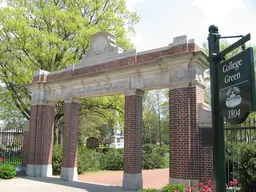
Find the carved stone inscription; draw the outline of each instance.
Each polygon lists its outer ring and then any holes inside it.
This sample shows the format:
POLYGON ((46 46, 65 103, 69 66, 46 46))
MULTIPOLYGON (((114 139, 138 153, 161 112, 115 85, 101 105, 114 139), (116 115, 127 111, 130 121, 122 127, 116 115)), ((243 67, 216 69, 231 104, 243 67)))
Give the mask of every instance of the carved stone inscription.
POLYGON ((122 92, 130 89, 130 78, 123 78, 125 79, 112 80, 108 82, 103 82, 90 84, 86 85, 86 84, 79 86, 73 87, 72 90, 73 96, 82 96, 95 95, 107 93, 116 92, 122 92))

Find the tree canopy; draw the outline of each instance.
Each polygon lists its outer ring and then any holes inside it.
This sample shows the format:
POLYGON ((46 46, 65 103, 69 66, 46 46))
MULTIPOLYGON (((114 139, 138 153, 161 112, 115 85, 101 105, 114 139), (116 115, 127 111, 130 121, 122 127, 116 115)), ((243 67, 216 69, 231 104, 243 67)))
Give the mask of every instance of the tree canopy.
MULTIPOLYGON (((0 37, 1 41, 0 48, 0 108, 1 112, 0 119, 8 120, 21 118, 26 119, 30 119, 30 95, 24 85, 31 82, 34 71, 40 69, 48 71, 53 71, 61 69, 69 64, 73 64, 79 61, 88 50, 90 42, 90 36, 95 33, 101 31, 109 32, 117 37, 117 44, 125 50, 131 49, 133 46, 128 38, 135 34, 134 26, 139 20, 138 14, 128 11, 124 0, 6 0, 7 7, 0 8, 0 37)), ((97 100, 98 107, 105 107, 115 108, 104 99, 101 98, 97 100)), ((87 101, 81 105, 95 111, 95 102, 87 101)), ((62 108, 60 104, 58 113, 61 114, 62 108)))

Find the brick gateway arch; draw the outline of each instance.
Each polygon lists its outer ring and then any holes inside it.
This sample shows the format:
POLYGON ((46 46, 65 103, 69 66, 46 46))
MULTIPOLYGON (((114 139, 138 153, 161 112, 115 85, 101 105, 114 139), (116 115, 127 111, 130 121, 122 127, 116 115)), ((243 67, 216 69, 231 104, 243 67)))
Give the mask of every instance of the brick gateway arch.
MULTIPOLYGON (((170 182, 177 183, 191 184, 202 180, 205 171, 209 171, 209 167, 206 160, 202 165, 201 158, 206 159, 211 155, 207 147, 201 152, 199 123, 198 118, 199 103, 203 103, 204 97, 204 85, 202 81, 205 69, 209 67, 205 56, 193 40, 187 40, 186 36, 175 37, 172 43, 165 47, 138 53, 134 50, 124 52, 116 45, 114 36, 105 32, 98 32, 91 37, 91 46, 89 51, 82 59, 80 63, 68 66, 64 69, 53 72, 49 72, 41 70, 36 71, 32 83, 27 86, 32 94, 31 107, 31 117, 26 145, 28 146, 26 153, 28 157, 23 159, 23 164, 26 168, 26 175, 36 177, 47 177, 52 175, 52 154, 53 132, 55 102, 64 100, 63 159, 62 157, 61 179, 69 181, 77 180, 77 159, 79 102, 80 98, 88 98, 106 95, 125 94, 125 116, 124 139, 124 164, 123 187, 129 189, 137 189, 142 187, 142 97, 145 90, 164 88, 169 88, 169 109, 170 117, 169 130, 170 152, 170 169, 169 174, 170 182)), ((210 168, 210 176, 212 171, 210 168)))

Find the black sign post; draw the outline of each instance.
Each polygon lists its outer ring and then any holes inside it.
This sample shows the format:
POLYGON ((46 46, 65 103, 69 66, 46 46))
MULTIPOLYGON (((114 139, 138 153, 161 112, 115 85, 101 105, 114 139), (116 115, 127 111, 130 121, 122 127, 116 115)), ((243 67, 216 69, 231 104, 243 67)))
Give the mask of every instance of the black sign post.
POLYGON ((218 82, 217 65, 219 61, 216 57, 220 50, 219 42, 220 36, 218 32, 218 28, 213 25, 209 27, 208 45, 209 49, 209 58, 210 65, 211 93, 211 97, 212 121, 214 142, 213 147, 213 155, 214 177, 214 181, 216 188, 216 192, 226 192, 226 180, 225 161, 224 138, 224 125, 223 116, 219 116, 220 109, 219 100, 219 96, 218 89, 219 91, 218 82))
POLYGON ((240 37, 242 36, 221 37, 216 26, 212 25, 209 28, 208 44, 209 48, 209 55, 208 59, 210 63, 211 91, 212 121, 214 142, 213 147, 214 182, 216 186, 216 192, 226 192, 226 181, 225 158, 224 125, 223 116, 232 124, 240 124, 246 119, 251 111, 255 111, 256 107, 255 98, 255 82, 253 54, 252 48, 245 49, 245 42, 250 41, 250 33, 236 42, 224 50, 220 52, 219 38, 229 38, 240 37), (243 51, 227 60, 225 60, 225 55, 241 46, 243 51))
POLYGON ((251 111, 255 110, 255 105, 254 101, 255 93, 254 65, 253 56, 253 48, 248 48, 240 53, 225 61, 218 64, 219 88, 220 110, 221 108, 220 115, 224 116, 229 123, 234 124, 239 124, 245 121, 251 111))

